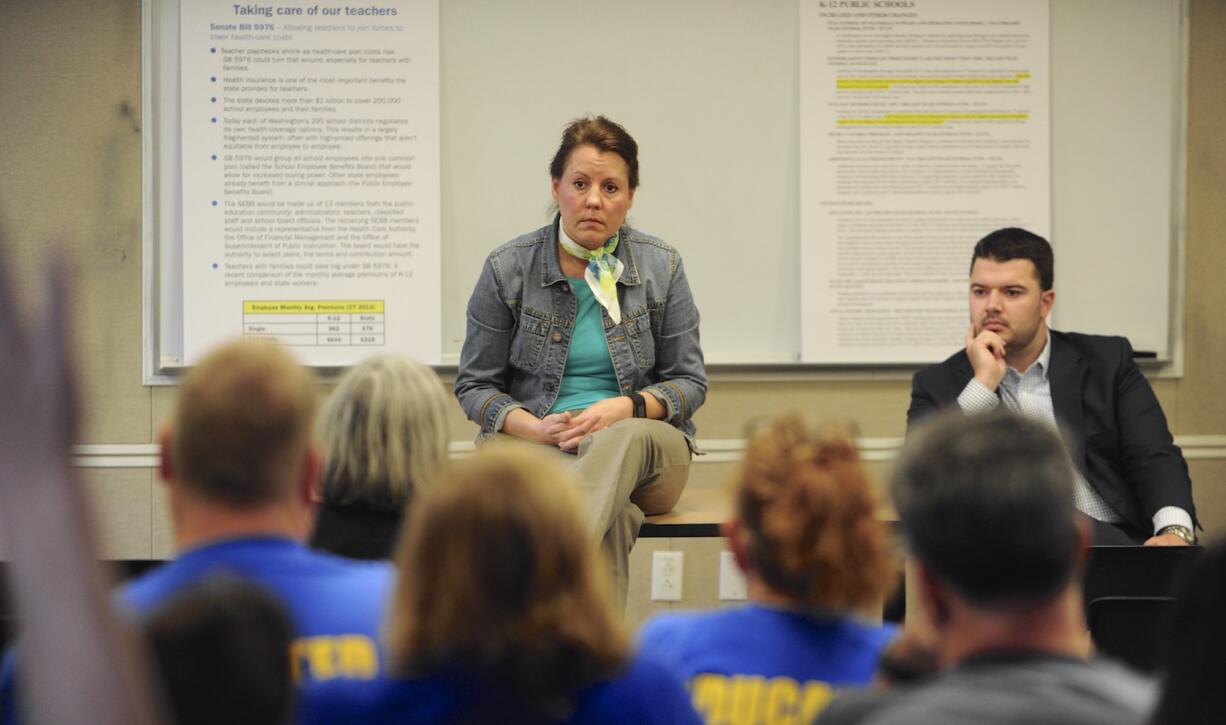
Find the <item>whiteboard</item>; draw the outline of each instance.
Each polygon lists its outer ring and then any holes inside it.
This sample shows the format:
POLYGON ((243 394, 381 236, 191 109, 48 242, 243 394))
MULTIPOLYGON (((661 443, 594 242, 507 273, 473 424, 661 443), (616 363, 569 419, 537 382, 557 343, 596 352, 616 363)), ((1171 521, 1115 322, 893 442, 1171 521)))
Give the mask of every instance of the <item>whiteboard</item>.
MULTIPOLYGON (((703 346, 709 365, 790 367, 798 361, 800 323, 797 58, 797 0, 698 0, 599 2, 588 0, 541 0, 531 3, 449 0, 440 4, 442 140, 442 344, 444 364, 454 364, 463 339, 465 305, 486 254, 500 243, 550 222, 548 165, 563 126, 579 114, 603 113, 625 125, 639 143, 642 183, 628 222, 673 244, 681 252, 702 318, 703 346)), ((1052 0, 1053 244, 1056 250, 1057 323, 1061 329, 1128 335, 1135 347, 1168 359, 1173 355, 1175 277, 1182 224, 1182 149, 1186 0, 1052 0)), ((171 381, 182 346, 176 230, 178 205, 176 0, 144 0, 145 381, 171 381)))

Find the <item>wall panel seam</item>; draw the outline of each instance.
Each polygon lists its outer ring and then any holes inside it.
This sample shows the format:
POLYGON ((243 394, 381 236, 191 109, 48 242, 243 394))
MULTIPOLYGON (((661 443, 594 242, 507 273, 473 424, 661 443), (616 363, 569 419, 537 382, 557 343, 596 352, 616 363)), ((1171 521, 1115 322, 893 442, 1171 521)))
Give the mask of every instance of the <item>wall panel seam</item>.
MULTIPOLYGON (((157 444, 116 444, 94 443, 75 446, 72 453, 74 466, 82 468, 157 468, 161 449, 157 444)), ((1183 451, 1185 458, 1192 460, 1209 460, 1226 459, 1226 435, 1188 435, 1175 437, 1175 442, 1183 451)), ((697 444, 706 454, 694 458, 694 465, 737 462, 740 458, 747 442, 743 439, 713 439, 698 439, 697 444)), ((868 461, 886 461, 895 459, 903 444, 903 437, 859 438, 862 457, 868 461)), ((469 456, 476 448, 470 441, 453 441, 448 448, 452 457, 469 456)))

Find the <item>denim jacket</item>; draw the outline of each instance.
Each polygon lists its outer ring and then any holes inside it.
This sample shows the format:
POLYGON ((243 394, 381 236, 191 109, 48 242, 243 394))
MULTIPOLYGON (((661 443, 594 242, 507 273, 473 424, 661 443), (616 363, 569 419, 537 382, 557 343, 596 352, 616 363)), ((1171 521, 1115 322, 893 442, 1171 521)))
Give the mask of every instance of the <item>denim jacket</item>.
MULTIPOLYGON (((524 408, 538 417, 544 417, 558 396, 576 316, 577 301, 560 267, 556 218, 552 224, 512 240, 493 251, 487 259, 467 306, 467 328, 454 390, 468 418, 480 425, 482 438, 498 432, 511 409, 524 408)), ((621 393, 650 391, 666 405, 667 421, 682 431, 693 448, 693 413, 705 400, 707 380, 699 338, 699 318, 678 252, 658 239, 623 226, 616 254, 626 267, 617 285, 623 321, 615 325, 602 307, 601 312, 606 340, 621 393)))

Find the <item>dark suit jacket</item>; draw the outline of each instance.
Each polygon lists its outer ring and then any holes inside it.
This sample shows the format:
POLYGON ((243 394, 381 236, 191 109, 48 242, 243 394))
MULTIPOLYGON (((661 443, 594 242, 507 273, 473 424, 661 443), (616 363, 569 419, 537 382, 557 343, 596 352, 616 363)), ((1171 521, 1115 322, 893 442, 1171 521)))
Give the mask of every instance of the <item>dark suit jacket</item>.
MULTIPOLYGON (((1144 532, 1152 531, 1152 515, 1165 505, 1184 508, 1196 521, 1187 466, 1179 448, 1175 446, 1156 395, 1132 359, 1132 349, 1126 338, 1052 332, 1048 374, 1055 416, 1074 462, 1090 485, 1126 520, 1144 532)), ((964 350, 941 362, 915 373, 907 423, 909 432, 918 420, 939 409, 957 404, 957 398, 974 374, 964 350)))

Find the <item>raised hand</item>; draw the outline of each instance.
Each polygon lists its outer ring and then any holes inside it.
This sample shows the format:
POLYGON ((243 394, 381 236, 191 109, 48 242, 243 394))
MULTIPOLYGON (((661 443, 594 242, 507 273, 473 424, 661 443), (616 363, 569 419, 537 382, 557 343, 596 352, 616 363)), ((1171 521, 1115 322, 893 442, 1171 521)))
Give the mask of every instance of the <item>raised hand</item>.
POLYGON ((68 352, 67 295, 64 271, 53 267, 47 277, 48 298, 34 309, 37 324, 23 326, 5 259, 0 254, 0 383, 6 403, 0 411, 0 499, 7 509, 10 502, 19 508, 26 488, 45 485, 48 478, 65 478, 70 476, 69 460, 71 445, 76 433, 76 387, 68 352))
MULTIPOLYGON (((27 308, 33 312, 29 325, 22 322, 0 234, 0 402, 0 527, 10 563, 11 596, 20 624, 19 680, 29 721, 148 725, 159 721, 136 637, 113 611, 94 542, 91 509, 69 461, 76 432, 76 399, 67 313, 69 293, 64 270, 55 266, 46 274, 45 297, 27 308)), ((14 704, 3 701, 0 712, 14 704)))

